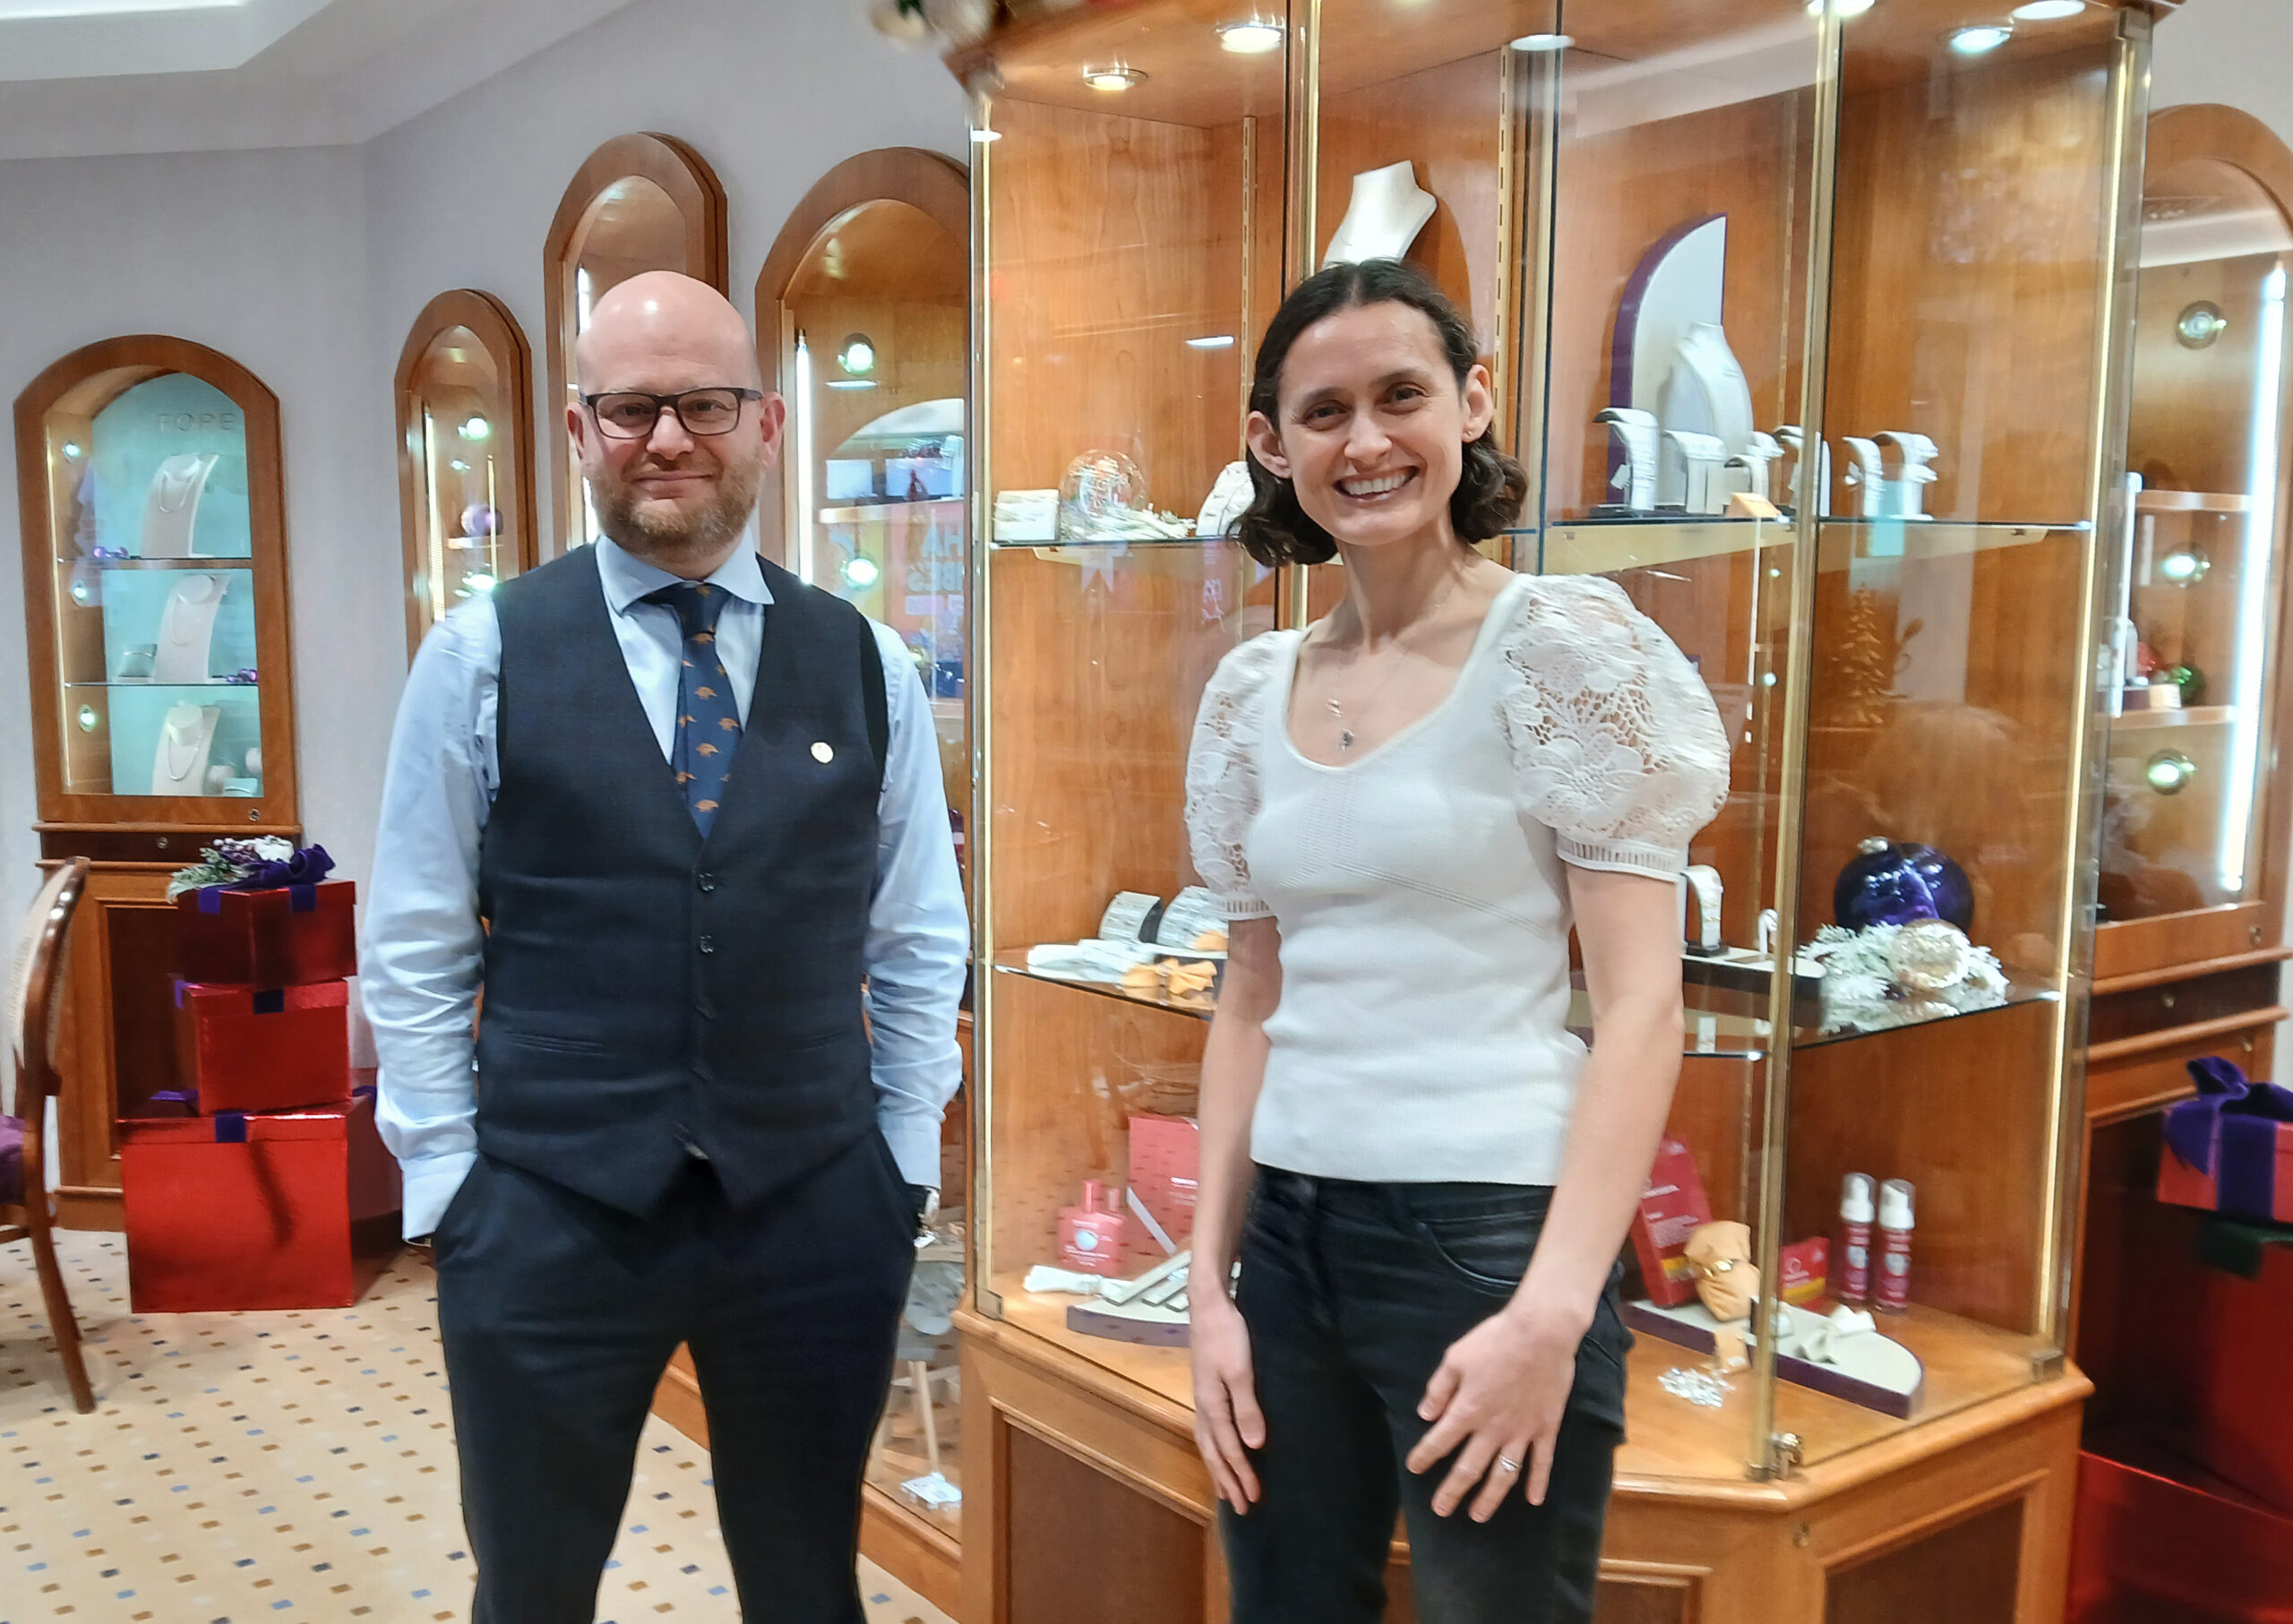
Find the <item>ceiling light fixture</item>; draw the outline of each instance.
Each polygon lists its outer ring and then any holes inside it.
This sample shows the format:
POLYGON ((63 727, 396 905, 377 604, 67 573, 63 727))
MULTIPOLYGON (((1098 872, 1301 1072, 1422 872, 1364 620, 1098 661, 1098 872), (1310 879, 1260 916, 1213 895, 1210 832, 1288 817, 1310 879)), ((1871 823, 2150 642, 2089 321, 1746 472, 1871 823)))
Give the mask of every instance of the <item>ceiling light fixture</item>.
POLYGON ((1565 50, 1574 44, 1573 38, 1567 34, 1557 32, 1538 32, 1517 37, 1510 42, 1510 48, 1517 52, 1529 53, 1549 53, 1565 50))
POLYGON ((483 415, 474 414, 459 425, 458 433, 463 439, 474 442, 481 442, 489 438, 492 431, 490 423, 483 415))
POLYGON ((75 460, 81 456, 82 448, 75 442, 66 441, 62 447, 63 455, 67 459, 75 460))
POLYGON ((2177 751, 2164 751, 2152 755, 2144 764, 2144 778, 2152 790, 2162 795, 2177 795, 2196 777, 2196 764, 2190 757, 2177 751))
POLYGON ((1956 30, 1948 36, 1948 44, 1954 52, 1965 56, 1978 56, 1987 54, 2005 45, 2012 37, 2014 30, 2009 23, 1971 25, 1956 30))
POLYGON ((1241 55, 1263 55, 1281 49, 1284 38, 1284 29, 1276 23, 1253 18, 1215 24, 1222 48, 1230 53, 1241 55))
POLYGON ((848 335, 837 351, 836 358, 839 366, 847 374, 863 375, 872 372, 876 364, 877 353, 872 340, 864 334, 855 332, 848 335))
POLYGON ((1146 76, 1143 72, 1121 64, 1086 68, 1082 75, 1085 84, 1095 90, 1111 93, 1124 91, 1143 82, 1146 76))
POLYGON ((864 589, 875 585, 880 576, 880 568, 872 560, 861 554, 849 560, 841 566, 841 572, 847 584, 855 589, 864 589))
POLYGON ((2036 22, 2065 20, 2080 14, 2085 8, 2085 0, 2026 0, 2025 4, 2018 4, 2010 14, 2017 21, 2036 22))

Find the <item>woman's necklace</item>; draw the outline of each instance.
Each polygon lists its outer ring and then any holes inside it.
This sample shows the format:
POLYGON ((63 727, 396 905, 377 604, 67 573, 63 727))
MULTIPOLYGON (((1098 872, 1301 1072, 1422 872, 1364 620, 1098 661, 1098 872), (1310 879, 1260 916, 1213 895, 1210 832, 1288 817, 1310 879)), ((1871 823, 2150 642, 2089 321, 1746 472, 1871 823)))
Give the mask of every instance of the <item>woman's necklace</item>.
MULTIPOLYGON (((1396 633, 1392 640, 1396 650, 1396 657, 1373 689, 1355 703, 1356 716, 1365 716, 1369 709, 1390 683, 1405 660, 1407 649, 1401 640, 1403 633, 1396 633)), ((1345 720, 1345 704, 1335 697, 1326 701, 1329 713, 1338 726, 1337 746, 1341 753, 1350 751, 1356 741, 1356 734, 1345 720)), ((1453 571, 1447 588, 1404 632, 1432 621, 1462 579, 1462 572, 1453 571)))

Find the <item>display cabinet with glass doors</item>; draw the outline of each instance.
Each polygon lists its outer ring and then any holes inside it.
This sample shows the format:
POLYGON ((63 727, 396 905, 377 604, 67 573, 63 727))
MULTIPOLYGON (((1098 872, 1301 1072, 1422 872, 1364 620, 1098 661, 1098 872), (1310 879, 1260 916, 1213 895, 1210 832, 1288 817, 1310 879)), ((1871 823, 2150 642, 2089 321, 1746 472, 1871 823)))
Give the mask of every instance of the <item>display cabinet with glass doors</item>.
POLYGON ((182 339, 142 334, 104 340, 60 357, 17 397, 15 420, 39 838, 43 860, 94 858, 83 925, 74 935, 64 1019, 76 1070, 60 1119, 61 1194, 71 1222, 116 1227, 119 1174, 116 1121, 176 1085, 171 985, 175 915, 165 896, 167 877, 219 836, 296 835, 298 827, 278 405, 270 390, 231 358, 182 339))
POLYGON ((409 658, 430 627, 460 604, 483 596, 538 561, 533 505, 531 356, 513 315, 498 299, 477 290, 458 289, 439 295, 417 318, 401 354, 395 382, 409 658))
POLYGON ((2293 348, 2284 319, 2285 280, 2293 260, 2293 150, 2253 116, 2221 106, 2187 105, 2163 109, 2148 122, 2128 445, 2130 520, 2112 539, 2122 559, 2108 670, 2115 689, 2102 829, 2094 995, 2088 1034, 2086 1125, 2073 1353, 2096 1388, 2086 1412, 2074 1610, 2089 1618, 2229 1613, 2241 1605, 2238 1542, 2228 1535, 2211 1551, 2159 1536, 2190 1518, 2234 1529, 2244 1499, 2281 1506, 2281 1486, 2251 1448, 2244 1409, 2264 1346, 2219 1328, 2225 1302, 2262 1302, 2263 1289, 2208 1265, 2207 1235, 2234 1229, 2211 1214, 2159 1201, 2163 1113, 2195 1093, 2192 1061, 2229 1062, 2257 1080, 2276 1078, 2274 1033, 2288 1015, 2282 986, 2284 881, 2289 831, 2279 765, 2287 708, 2284 634, 2287 364, 2293 348))
MULTIPOLYGON (((1631 1284, 1628 1420, 1604 1554, 1602 1610, 1662 1620, 2057 1617, 2084 1381, 2064 1356, 2106 690, 2095 682, 2121 497, 2123 359, 2149 15, 2106 4, 2013 24, 1962 0, 1713 6, 1327 0, 1281 13, 1165 0, 1026 23, 952 61, 975 94, 975 717, 983 813, 973 887, 982 976, 966 1373, 966 1611, 1009 1620, 1223 1617, 1208 1483, 1193 1455, 1184 1334, 1184 1159, 1222 938, 1188 867, 1181 815, 1186 741, 1206 677, 1242 638, 1318 613, 1344 589, 1339 567, 1268 575, 1224 537, 1220 477, 1238 456, 1252 343, 1287 285, 1332 254, 1404 253, 1472 314, 1498 387, 1499 435, 1532 471, 1528 510, 1500 551, 1521 571, 1614 579, 1696 664, 1736 743, 1728 804, 1695 844, 1682 889, 1688 1043, 1669 1134, 1702 1187, 1702 1218, 1745 1223, 1763 1279, 1782 1283, 1764 1328, 1721 1324, 1660 1265, 1631 1284), (1842 1192, 1859 1174, 1911 1259, 1883 1285, 1849 1277, 1842 1192)), ((1410 1616, 1406 1544, 1396 1544, 1393 1617, 1410 1616)))

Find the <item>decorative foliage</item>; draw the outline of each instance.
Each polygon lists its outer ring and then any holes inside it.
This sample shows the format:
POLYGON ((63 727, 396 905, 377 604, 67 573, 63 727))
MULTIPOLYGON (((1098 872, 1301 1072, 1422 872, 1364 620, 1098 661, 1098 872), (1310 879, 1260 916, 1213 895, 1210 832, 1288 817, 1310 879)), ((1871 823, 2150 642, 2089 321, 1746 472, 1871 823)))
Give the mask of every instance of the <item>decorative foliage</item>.
POLYGON ((322 846, 298 847, 281 837, 261 837, 251 838, 220 838, 202 850, 200 863, 177 871, 170 878, 167 897, 170 902, 185 893, 215 885, 241 889, 261 889, 289 885, 314 884, 326 878, 335 865, 322 846))

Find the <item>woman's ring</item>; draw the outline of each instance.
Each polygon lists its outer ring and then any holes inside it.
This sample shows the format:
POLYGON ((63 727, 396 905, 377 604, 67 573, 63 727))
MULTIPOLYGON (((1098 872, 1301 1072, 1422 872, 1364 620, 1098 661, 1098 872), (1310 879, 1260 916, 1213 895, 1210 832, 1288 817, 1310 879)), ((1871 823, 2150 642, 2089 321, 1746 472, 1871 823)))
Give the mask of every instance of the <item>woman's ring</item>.
POLYGON ((1521 1469, 1521 1464, 1500 1454, 1497 1456, 1496 1465, 1502 1471, 1509 1474, 1516 1474, 1521 1469))

